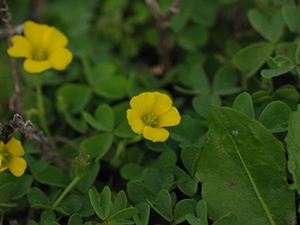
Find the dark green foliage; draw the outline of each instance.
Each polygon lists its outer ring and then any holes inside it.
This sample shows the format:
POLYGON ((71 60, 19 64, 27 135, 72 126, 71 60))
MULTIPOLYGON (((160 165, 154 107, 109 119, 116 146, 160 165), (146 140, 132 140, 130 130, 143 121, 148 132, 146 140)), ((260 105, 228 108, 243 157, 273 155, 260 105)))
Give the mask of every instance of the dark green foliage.
MULTIPOLYGON (((13 135, 22 142, 28 167, 22 177, 14 177, 8 169, 0 172, 0 223, 8 224, 11 219, 17 220, 19 224, 38 225, 150 224, 233 225, 295 224, 299 217, 298 202, 300 190, 299 154, 300 126, 299 96, 300 84, 300 13, 299 2, 291 0, 156 0, 161 21, 156 21, 156 16, 146 0, 98 0, 48 1, 44 11, 35 5, 37 1, 23 0, 15 3, 8 1, 14 27, 23 23, 30 17, 38 20, 38 14, 44 23, 57 28, 69 38, 67 47, 73 54, 73 60, 63 72, 52 69, 42 72, 41 77, 46 123, 50 127, 53 146, 48 150, 40 150, 41 145, 31 141, 19 131, 13 135), (133 132, 126 118, 126 112, 130 107, 130 99, 140 93, 156 91, 168 94, 181 115, 180 125, 165 128, 171 133, 167 141, 154 143, 133 132)), ((7 42, 3 39, 0 44, 0 121, 3 126, 13 117, 14 87, 10 58, 7 54, 7 42)), ((35 129, 44 133, 40 118, 35 86, 37 82, 36 75, 26 72, 23 67, 23 59, 17 59, 24 110, 23 121, 30 120, 35 129)), ((4 24, 0 22, 0 31, 4 30, 4 24)))

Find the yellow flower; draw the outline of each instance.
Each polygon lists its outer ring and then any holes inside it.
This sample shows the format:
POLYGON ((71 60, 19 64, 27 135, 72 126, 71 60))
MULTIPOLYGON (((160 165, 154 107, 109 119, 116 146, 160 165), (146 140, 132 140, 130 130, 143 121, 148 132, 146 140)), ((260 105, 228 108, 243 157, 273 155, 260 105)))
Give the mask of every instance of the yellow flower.
POLYGON ((168 95, 157 92, 144 92, 139 95, 132 98, 130 102, 131 109, 127 109, 127 117, 129 124, 134 132, 139 134, 143 134, 144 138, 145 138, 154 142, 163 142, 167 140, 169 136, 169 133, 164 127, 174 126, 179 124, 181 119, 180 115, 177 109, 172 106, 172 101, 168 95))
POLYGON ((19 156, 23 156, 25 153, 21 144, 21 142, 12 137, 9 141, 9 142, 5 144, 2 142, 0 142, 0 172, 5 171, 3 170, 9 169, 14 176, 19 177, 23 175, 27 165, 26 161, 22 158, 19 156))
POLYGON ((25 23, 24 36, 16 35, 12 38, 13 46, 7 50, 8 54, 13 57, 25 57, 26 59, 24 62, 24 69, 31 73, 39 73, 48 69, 53 68, 57 70, 64 70, 68 64, 72 61, 73 55, 69 50, 64 47, 68 44, 68 40, 65 35, 55 28, 44 24, 38 24, 32 21, 26 21, 25 23))

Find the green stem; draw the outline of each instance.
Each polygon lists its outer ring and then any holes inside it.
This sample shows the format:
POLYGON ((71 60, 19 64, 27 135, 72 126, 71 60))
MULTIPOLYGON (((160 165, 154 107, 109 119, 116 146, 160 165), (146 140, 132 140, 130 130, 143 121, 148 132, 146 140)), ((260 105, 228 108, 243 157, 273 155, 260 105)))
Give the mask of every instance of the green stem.
POLYGON ((39 117, 42 128, 44 131, 47 137, 50 137, 51 135, 50 131, 47 124, 45 117, 45 112, 43 102, 42 90, 41 79, 41 75, 39 74, 37 74, 36 85, 37 103, 38 108, 39 112, 39 117))
POLYGON ((244 91, 247 91, 248 89, 248 78, 244 75, 243 74, 242 81, 242 86, 244 91))
POLYGON ((54 203, 52 207, 52 210, 54 210, 64 198, 73 187, 81 178, 80 176, 76 176, 73 180, 67 187, 59 197, 54 203))

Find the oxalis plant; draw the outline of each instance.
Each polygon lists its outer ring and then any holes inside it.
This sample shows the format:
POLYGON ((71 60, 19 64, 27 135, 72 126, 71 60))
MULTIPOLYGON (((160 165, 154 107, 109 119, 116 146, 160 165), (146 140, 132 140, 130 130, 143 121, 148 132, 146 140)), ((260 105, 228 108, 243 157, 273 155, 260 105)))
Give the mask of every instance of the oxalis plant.
POLYGON ((26 0, 18 1, 0 0, 1 15, 0 38, 0 225, 68 225, 123 224, 260 225, 295 225, 299 217, 300 167, 300 109, 299 105, 300 49, 300 2, 292 0, 107 0, 64 0, 26 0))

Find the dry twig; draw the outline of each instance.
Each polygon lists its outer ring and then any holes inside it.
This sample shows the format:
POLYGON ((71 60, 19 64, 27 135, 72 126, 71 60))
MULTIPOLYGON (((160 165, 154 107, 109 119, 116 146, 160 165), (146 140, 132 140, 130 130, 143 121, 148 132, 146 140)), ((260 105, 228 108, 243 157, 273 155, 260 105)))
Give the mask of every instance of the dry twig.
MULTIPOLYGON (((23 108, 22 97, 20 87, 18 69, 16 59, 13 57, 11 57, 12 69, 12 71, 14 82, 15 95, 13 99, 14 103, 14 111, 18 112, 19 114, 24 115, 23 108)), ((2 14, 2 21, 3 21, 5 25, 5 29, 8 39, 8 45, 9 47, 13 46, 11 38, 12 38, 12 34, 14 33, 14 30, 11 23, 11 14, 9 11, 8 5, 6 4, 6 0, 0 0, 0 7, 2 14)))
POLYGON ((162 13, 160 7, 157 2, 156 0, 145 0, 147 4, 151 11, 151 13, 155 22, 155 25, 159 36, 161 53, 161 65, 157 66, 155 69, 156 73, 161 74, 168 70, 170 68, 171 64, 170 55, 169 57, 170 48, 169 43, 168 28, 170 24, 172 17, 175 13, 179 11, 179 6, 182 1, 183 0, 175 0, 172 4, 169 9, 169 12, 164 15, 162 13))
POLYGON ((34 142, 38 144, 38 148, 42 151, 43 155, 47 161, 48 161, 63 169, 68 169, 68 167, 64 164, 70 160, 68 160, 58 153, 54 151, 53 152, 54 146, 52 140, 44 136, 42 132, 35 130, 29 120, 25 122, 23 121, 22 117, 18 114, 14 114, 13 119, 6 124, 4 128, 3 129, 1 123, 0 126, 0 141, 2 141, 5 143, 9 141, 15 131, 20 130, 21 133, 25 134, 25 137, 34 142))
POLYGON ((0 29, 0 42, 8 38, 8 36, 21 35, 24 29, 24 24, 20 24, 16 26, 15 26, 12 31, 12 33, 7 33, 5 29, 0 29))

